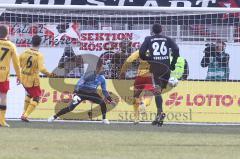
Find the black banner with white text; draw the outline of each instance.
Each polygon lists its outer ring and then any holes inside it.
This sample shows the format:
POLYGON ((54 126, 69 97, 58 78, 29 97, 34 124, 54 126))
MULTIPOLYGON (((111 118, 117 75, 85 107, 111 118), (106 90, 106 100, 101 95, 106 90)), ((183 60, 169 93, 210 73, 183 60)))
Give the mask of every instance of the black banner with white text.
MULTIPOLYGON (((234 7, 239 7, 240 5, 240 0, 8 0, 7 3, 12 4, 33 4, 62 5, 90 5, 109 6, 148 6, 175 7, 234 7)), ((6 3, 6 0, 0 0, 0 4, 2 3, 6 3)))

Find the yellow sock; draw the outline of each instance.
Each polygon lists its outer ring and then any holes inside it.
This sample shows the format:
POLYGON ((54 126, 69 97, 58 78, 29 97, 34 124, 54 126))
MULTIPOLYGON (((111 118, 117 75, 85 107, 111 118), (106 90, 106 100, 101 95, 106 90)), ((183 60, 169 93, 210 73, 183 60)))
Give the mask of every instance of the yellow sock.
POLYGON ((6 120, 5 122, 5 118, 6 110, 0 110, 0 124, 1 126, 5 126, 6 120))
POLYGON ((28 117, 35 109, 38 104, 38 102, 34 101, 30 101, 30 103, 27 108, 26 112, 24 114, 25 117, 28 117))
POLYGON ((133 107, 134 109, 134 113, 135 121, 138 120, 139 120, 139 105, 140 99, 135 99, 133 107))
POLYGON ((146 97, 144 100, 144 103, 147 108, 151 103, 151 98, 150 97, 146 97))
POLYGON ((24 107, 24 111, 23 113, 24 115, 30 103, 31 99, 29 96, 25 96, 24 107))

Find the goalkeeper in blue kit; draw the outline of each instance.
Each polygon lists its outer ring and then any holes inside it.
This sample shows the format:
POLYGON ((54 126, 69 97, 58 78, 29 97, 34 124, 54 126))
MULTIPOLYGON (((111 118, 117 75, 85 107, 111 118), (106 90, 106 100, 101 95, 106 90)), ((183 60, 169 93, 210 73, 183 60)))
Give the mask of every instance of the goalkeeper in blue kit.
POLYGON ((99 60, 96 67, 96 71, 90 71, 84 74, 84 75, 78 82, 75 88, 73 98, 69 105, 61 110, 53 116, 48 119, 48 122, 52 122, 59 117, 65 114, 74 110, 82 101, 87 100, 100 105, 102 114, 102 122, 105 124, 110 124, 110 123, 106 117, 107 109, 105 101, 114 105, 115 105, 107 90, 106 89, 106 81, 104 76, 102 73, 102 65, 103 65, 101 60, 99 60), (97 92, 98 85, 99 86, 101 86, 102 92, 105 97, 105 99, 102 98, 97 92))

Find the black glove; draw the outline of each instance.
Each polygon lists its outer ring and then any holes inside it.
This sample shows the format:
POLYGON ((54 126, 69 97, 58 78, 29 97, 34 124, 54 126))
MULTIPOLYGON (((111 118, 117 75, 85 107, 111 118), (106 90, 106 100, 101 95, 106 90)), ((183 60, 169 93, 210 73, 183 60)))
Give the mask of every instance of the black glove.
POLYGON ((109 96, 107 97, 106 98, 107 102, 111 103, 113 101, 111 97, 109 96))
POLYGON ((171 64, 170 66, 170 70, 173 71, 175 70, 175 64, 171 64))

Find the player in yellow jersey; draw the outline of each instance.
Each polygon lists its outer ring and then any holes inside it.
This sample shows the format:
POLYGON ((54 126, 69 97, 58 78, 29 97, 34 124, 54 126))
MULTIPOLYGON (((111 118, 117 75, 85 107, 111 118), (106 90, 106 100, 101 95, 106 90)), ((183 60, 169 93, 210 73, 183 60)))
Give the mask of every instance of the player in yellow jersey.
POLYGON ((38 104, 41 96, 40 81, 39 74, 40 72, 50 77, 54 76, 55 75, 49 72, 48 72, 44 65, 44 59, 42 54, 38 51, 41 43, 41 37, 37 35, 36 35, 32 37, 32 48, 27 49, 21 54, 19 60, 20 58, 21 74, 22 74, 21 81, 25 89, 27 94, 25 98, 24 107, 24 111, 21 117, 21 121, 29 122, 28 118, 30 114, 31 114, 38 104))
POLYGON ((147 61, 145 61, 139 59, 139 51, 136 51, 130 55, 125 62, 122 67, 120 74, 120 78, 123 79, 125 78, 125 73, 133 61, 140 60, 141 63, 140 64, 138 68, 137 77, 135 78, 134 87, 134 111, 135 119, 134 123, 136 124, 139 123, 139 107, 141 108, 140 111, 142 113, 146 112, 145 111, 145 107, 150 105, 151 99, 150 97, 145 97, 144 99, 140 98, 140 94, 141 94, 143 90, 152 91, 154 91, 154 87, 152 81, 152 75, 149 71, 150 66, 147 61))
POLYGON ((20 79, 20 71, 19 62, 16 51, 16 47, 13 43, 8 40, 7 39, 8 33, 8 29, 7 27, 2 25, 1 27, 0 25, 0 126, 5 127, 9 127, 5 120, 5 116, 7 107, 7 93, 9 89, 9 79, 8 81, 10 69, 10 65, 11 59, 18 79, 20 79))

